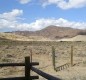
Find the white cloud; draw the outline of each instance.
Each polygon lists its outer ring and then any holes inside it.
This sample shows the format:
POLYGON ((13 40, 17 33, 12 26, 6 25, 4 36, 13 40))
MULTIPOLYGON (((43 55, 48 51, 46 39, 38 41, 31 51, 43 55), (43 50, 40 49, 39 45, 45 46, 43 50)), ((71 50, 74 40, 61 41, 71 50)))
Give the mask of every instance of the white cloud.
POLYGON ((62 9, 66 9, 75 8, 86 7, 86 0, 45 0, 42 2, 44 7, 48 5, 54 4, 62 9))
POLYGON ((28 25, 33 29, 35 30, 39 30, 42 29, 50 25, 54 25, 64 27, 68 27, 81 29, 85 29, 86 27, 86 23, 84 22, 81 23, 81 22, 68 21, 68 20, 61 18, 57 19, 41 19, 37 20, 34 22, 28 25))
POLYGON ((30 2, 32 0, 19 0, 21 4, 26 4, 30 2))
POLYGON ((16 25, 18 21, 19 18, 20 20, 19 16, 23 14, 23 10, 13 9, 15 10, 13 10, 10 12, 6 12, 2 14, 0 14, 0 28, 11 28, 15 27, 15 23, 16 25))
POLYGON ((17 17, 23 14, 23 10, 13 9, 15 10, 10 11, 12 12, 8 12, 1 14, 0 15, 0 19, 10 20, 14 20, 19 18, 17 17))
POLYGON ((39 19, 31 23, 21 23, 20 21, 21 17, 19 16, 23 15, 23 10, 13 9, 15 10, 13 10, 10 12, 6 12, 2 14, 0 14, 0 28, 1 30, 4 29, 2 30, 7 29, 14 30, 12 29, 17 30, 34 30, 32 31, 37 30, 39 30, 44 28, 50 25, 54 25, 64 27, 69 27, 73 28, 86 29, 86 22, 79 22, 69 21, 65 19, 61 18, 57 19, 52 18, 50 19, 43 19, 45 18, 39 19))

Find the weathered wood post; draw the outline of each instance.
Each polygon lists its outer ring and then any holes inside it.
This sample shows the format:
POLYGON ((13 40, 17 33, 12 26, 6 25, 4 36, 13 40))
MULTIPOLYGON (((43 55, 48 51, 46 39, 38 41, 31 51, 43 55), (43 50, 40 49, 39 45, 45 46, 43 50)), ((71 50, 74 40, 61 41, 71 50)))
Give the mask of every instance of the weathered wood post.
POLYGON ((73 65, 73 46, 71 46, 71 61, 70 59, 71 63, 71 68, 73 65))
POLYGON ((56 70, 55 67, 55 49, 53 45, 52 47, 52 61, 54 69, 55 70, 56 70))
POLYGON ((25 57, 25 80, 31 80, 30 73, 31 68, 30 61, 30 57, 25 57))
POLYGON ((30 49, 31 59, 30 59, 32 63, 32 49, 30 49))

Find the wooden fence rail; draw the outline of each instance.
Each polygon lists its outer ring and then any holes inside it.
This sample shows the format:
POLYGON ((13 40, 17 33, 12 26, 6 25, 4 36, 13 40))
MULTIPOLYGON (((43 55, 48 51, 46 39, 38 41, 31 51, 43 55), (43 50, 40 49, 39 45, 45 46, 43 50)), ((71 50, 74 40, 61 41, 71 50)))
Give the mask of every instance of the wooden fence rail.
MULTIPOLYGON (((0 64, 0 67, 5 67, 18 66, 25 66, 25 63, 2 63, 4 64, 0 64)), ((39 65, 39 63, 37 62, 33 62, 28 65, 32 66, 30 65, 36 66, 34 65, 39 65)))
POLYGON ((62 80, 58 78, 46 73, 34 67, 32 67, 31 70, 35 72, 46 79, 51 80, 62 80))
POLYGON ((28 80, 39 79, 39 77, 37 76, 31 76, 30 74, 31 70, 35 72, 41 76, 49 80, 62 80, 58 78, 44 72, 32 66, 39 65, 39 63, 37 62, 30 62, 30 57, 25 57, 25 63, 6 63, 0 64, 0 67, 5 67, 18 66, 25 66, 25 77, 19 77, 5 78, 0 78, 0 80, 28 80))

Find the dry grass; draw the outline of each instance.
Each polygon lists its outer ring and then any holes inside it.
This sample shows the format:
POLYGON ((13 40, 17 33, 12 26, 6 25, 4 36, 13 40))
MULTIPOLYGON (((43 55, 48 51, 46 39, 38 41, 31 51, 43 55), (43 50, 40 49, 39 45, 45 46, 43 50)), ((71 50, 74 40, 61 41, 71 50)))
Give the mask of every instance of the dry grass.
POLYGON ((51 39, 41 36, 28 36, 28 37, 16 34, 12 33, 0 33, 0 38, 8 39, 11 40, 24 41, 49 41, 51 39))
MULTIPOLYGON (((86 80, 86 76, 85 78, 86 72, 85 73, 86 69, 86 52, 85 54, 86 48, 86 42, 36 42, 38 43, 34 42, 30 44, 29 44, 24 43, 26 44, 17 45, 19 44, 13 45, 15 44, 7 45, 1 45, 0 48, 0 63, 11 62, 24 62, 24 57, 26 56, 30 56, 30 49, 32 49, 33 57, 33 61, 38 62, 39 62, 39 66, 37 66, 37 68, 52 75, 56 76, 64 80, 86 80), (56 50, 56 65, 57 67, 64 64, 68 62, 70 62, 70 50, 71 52, 70 48, 72 44, 74 47, 74 66, 72 67, 70 67, 61 71, 57 72, 53 70, 52 61, 52 53, 51 53, 52 51, 51 46, 54 46, 56 50)), ((11 68, 11 67, 9 68, 0 68, 0 77, 16 76, 20 76, 24 75, 24 67, 15 67, 11 68)), ((42 79, 41 77, 40 80, 42 79)))

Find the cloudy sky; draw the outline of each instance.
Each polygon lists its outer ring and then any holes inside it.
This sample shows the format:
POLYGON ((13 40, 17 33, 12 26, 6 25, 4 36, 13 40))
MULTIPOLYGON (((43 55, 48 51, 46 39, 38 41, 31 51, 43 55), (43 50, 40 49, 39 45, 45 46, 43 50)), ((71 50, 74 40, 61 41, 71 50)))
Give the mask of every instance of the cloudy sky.
POLYGON ((65 27, 77 28, 82 29, 86 29, 86 0, 0 0, 0 32, 12 31, 19 30, 30 30, 34 31, 35 30, 39 30, 45 28, 46 26, 53 25, 65 27))

